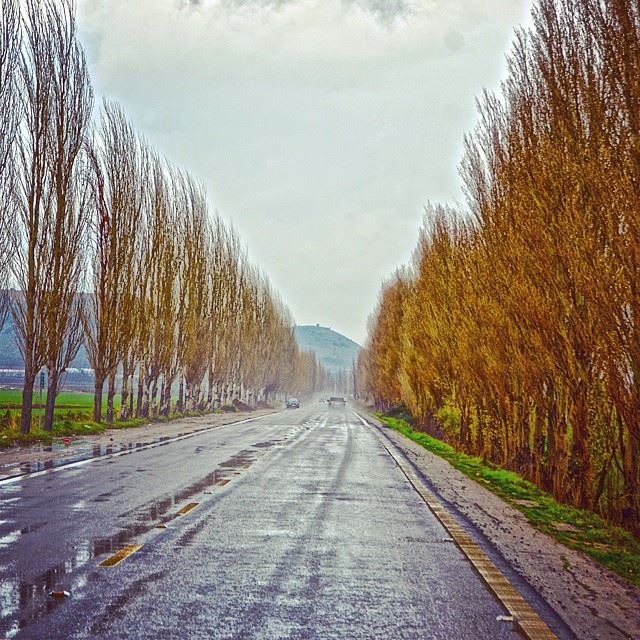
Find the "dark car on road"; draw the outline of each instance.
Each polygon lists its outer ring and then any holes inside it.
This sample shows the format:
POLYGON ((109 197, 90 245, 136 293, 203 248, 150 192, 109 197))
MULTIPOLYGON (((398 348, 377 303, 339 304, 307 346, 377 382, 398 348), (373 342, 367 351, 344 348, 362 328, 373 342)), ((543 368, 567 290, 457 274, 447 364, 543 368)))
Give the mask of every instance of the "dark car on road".
POLYGON ((300 403, 298 399, 294 397, 290 398, 286 401, 286 408, 298 408, 300 407, 300 403))

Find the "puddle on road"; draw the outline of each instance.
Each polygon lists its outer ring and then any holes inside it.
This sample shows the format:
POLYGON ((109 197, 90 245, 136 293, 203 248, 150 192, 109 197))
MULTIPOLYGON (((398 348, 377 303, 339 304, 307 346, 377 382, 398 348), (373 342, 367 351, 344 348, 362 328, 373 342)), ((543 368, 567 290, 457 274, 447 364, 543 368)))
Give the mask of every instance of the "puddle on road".
MULTIPOLYGON (((181 432, 168 436, 164 436, 154 440, 132 443, 125 445, 100 445, 80 439, 73 440, 68 446, 58 441, 53 445, 39 447, 38 452, 47 453, 57 452, 62 453, 61 457, 47 460, 38 460, 26 462, 18 462, 0 465, 0 481, 22 475, 49 470, 85 460, 103 456, 126 452, 130 453, 153 444, 164 446, 177 438, 183 437, 194 432, 181 432)), ((268 448, 282 444, 288 440, 288 435, 282 438, 254 444, 254 448, 268 448)), ((204 450, 202 446, 198 446, 194 453, 199 453, 204 450)), ((227 442, 222 442, 219 446, 225 446, 227 442)))
POLYGON ((243 467, 248 464, 252 464, 256 460, 254 452, 246 450, 240 452, 228 460, 220 464, 223 469, 230 469, 243 467))
POLYGON ((131 443, 124 446, 111 444, 107 445, 99 445, 81 440, 75 441, 68 445, 41 447, 39 451, 45 453, 50 453, 54 451, 63 453, 62 457, 46 460, 38 460, 27 462, 18 462, 0 465, 0 481, 17 476, 44 471, 68 465, 72 463, 109 455, 117 453, 130 453, 158 442, 158 446, 163 446, 173 439, 187 434, 183 432, 155 440, 131 443))
MULTIPOLYGON (((113 535, 79 543, 74 550, 74 555, 68 560, 52 567, 32 580, 24 581, 16 577, 2 581, 0 588, 0 637, 12 637, 64 603, 65 599, 49 598, 49 592, 63 587, 71 593, 71 598, 79 596, 91 577, 83 574, 71 579, 71 574, 98 557, 112 553, 154 529, 161 523, 165 524, 181 517, 177 511, 177 507, 196 494, 201 493, 215 486, 222 487, 251 467, 269 449, 285 443, 287 438, 255 443, 250 449, 243 450, 218 465, 215 470, 172 495, 165 495, 131 512, 120 514, 118 518, 126 518, 129 522, 113 535)), ((183 547, 190 545, 199 531, 209 523, 203 519, 183 533, 175 542, 176 546, 183 547)), ((21 536, 42 528, 47 523, 39 523, 9 534, 5 547, 15 543, 21 536)), ((48 461, 44 463, 24 463, 20 468, 25 472, 38 471, 60 465, 63 461, 48 461)), ((117 446, 91 446, 89 457, 119 451, 117 446)), ((114 497, 113 492, 105 492, 92 499, 88 503, 105 502, 114 497)), ((148 443, 130 444, 128 448, 134 451, 148 443)), ((85 510, 86 504, 80 500, 72 508, 85 510)), ((20 491, 20 485, 15 485, 15 491, 20 491)), ((67 457, 64 464, 72 460, 67 457)))
MULTIPOLYGON (((49 593, 56 589, 57 585, 70 574, 87 563, 92 557, 87 544, 83 543, 76 548, 74 556, 63 563, 57 564, 28 582, 14 578, 8 581, 3 581, 0 591, 0 634, 7 638, 14 636, 30 624, 36 622, 62 604, 66 600, 49 597, 49 593)), ((86 576, 79 576, 75 581, 67 585, 71 593, 78 591, 86 584, 86 576)))
POLYGON ((81 446, 68 450, 70 454, 59 458, 42 461, 35 461, 0 465, 0 480, 2 480, 21 475, 34 473, 44 471, 89 459, 128 450, 134 451, 136 447, 144 446, 145 443, 134 444, 127 447, 121 447, 113 445, 105 446, 106 445, 98 446, 93 445, 81 446))

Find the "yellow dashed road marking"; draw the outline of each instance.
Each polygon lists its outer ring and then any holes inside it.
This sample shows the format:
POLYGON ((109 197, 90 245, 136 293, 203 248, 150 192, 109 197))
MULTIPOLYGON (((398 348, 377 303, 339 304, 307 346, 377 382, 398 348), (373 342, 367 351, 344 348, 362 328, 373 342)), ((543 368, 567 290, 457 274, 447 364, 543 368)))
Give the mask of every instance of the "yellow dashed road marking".
POLYGON ((99 564, 99 566, 104 567, 113 567, 120 563, 120 562, 128 557, 142 548, 143 544, 134 544, 130 545, 127 545, 111 556, 99 564))
POLYGON ((381 434, 374 430, 381 443, 392 457, 417 492, 448 532, 455 542, 514 620, 528 640, 557 640, 556 636, 547 625, 473 540, 443 506, 434 493, 425 486, 411 467, 386 442, 381 434))
POLYGON ((220 486, 224 486, 230 482, 230 480, 228 479, 220 479, 222 480, 218 480, 215 484, 220 486))
POLYGON ((188 513, 194 509, 199 505, 199 503, 193 502, 191 502, 186 505, 177 512, 177 515, 184 515, 188 513))

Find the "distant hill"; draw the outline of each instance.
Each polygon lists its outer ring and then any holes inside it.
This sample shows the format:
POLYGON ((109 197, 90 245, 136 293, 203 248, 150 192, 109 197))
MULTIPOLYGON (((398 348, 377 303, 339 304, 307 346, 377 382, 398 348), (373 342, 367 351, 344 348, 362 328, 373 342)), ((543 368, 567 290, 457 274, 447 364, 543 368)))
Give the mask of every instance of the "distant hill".
MULTIPOLYGON (((300 348, 305 351, 314 351, 322 364, 328 371, 335 373, 341 370, 350 370, 353 361, 357 356, 361 348, 357 343, 327 327, 317 325, 295 326, 295 336, 300 348)), ((10 314, 0 332, 0 369, 14 369, 23 368, 22 359, 15 342, 14 327, 10 314)), ((89 363, 83 346, 71 366, 78 368, 90 368, 89 363)))
POLYGON ((357 343, 327 327, 323 327, 319 325, 304 325, 295 327, 295 336, 301 350, 315 352, 322 365, 331 373, 336 373, 342 370, 350 370, 353 362, 357 357, 361 348, 357 343))
MULTIPOLYGON (((0 333, 0 369, 21 369, 23 366, 23 360, 15 340, 15 328, 11 314, 9 314, 0 333)), ((77 368, 88 368, 90 367, 84 346, 82 346, 70 366, 77 368)))
POLYGON ((14 328, 11 315, 9 314, 0 333, 0 369, 5 368, 22 368, 23 364, 21 355, 16 345, 14 332, 14 328))

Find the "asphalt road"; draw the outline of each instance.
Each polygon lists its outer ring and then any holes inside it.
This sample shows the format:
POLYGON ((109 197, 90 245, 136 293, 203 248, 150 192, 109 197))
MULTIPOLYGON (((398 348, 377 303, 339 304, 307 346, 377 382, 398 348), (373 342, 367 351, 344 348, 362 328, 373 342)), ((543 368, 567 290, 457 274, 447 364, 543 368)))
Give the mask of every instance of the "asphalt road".
POLYGON ((210 431, 187 439, 114 457, 102 457, 81 465, 56 469, 0 484, 0 638, 78 639, 83 638, 151 639, 278 638, 495 639, 520 637, 511 623, 496 619, 506 613, 385 450, 372 427, 364 425, 350 409, 330 409, 317 404, 210 431), (114 567, 99 564, 126 545, 143 546, 114 567), (50 597, 50 591, 67 591, 70 596, 50 597))

